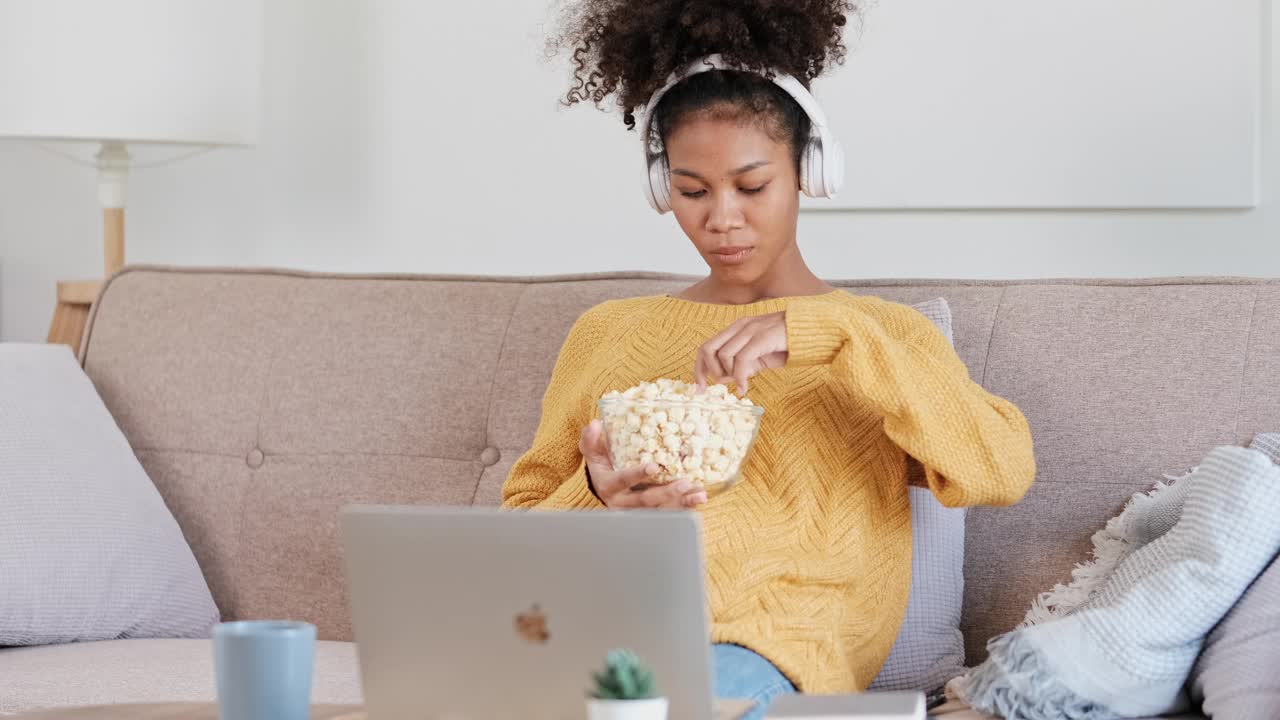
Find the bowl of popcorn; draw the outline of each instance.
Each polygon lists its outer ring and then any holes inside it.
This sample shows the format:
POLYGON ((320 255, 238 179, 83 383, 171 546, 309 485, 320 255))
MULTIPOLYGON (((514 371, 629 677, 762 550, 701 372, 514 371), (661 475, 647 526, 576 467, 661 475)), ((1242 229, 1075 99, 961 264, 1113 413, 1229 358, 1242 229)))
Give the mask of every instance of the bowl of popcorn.
POLYGON ((728 489, 740 479, 741 471, 757 435, 763 410, 749 399, 734 396, 724 384, 711 385, 699 394, 696 385, 666 378, 606 394, 599 402, 606 442, 614 469, 622 470, 655 463, 660 470, 648 480, 657 485, 684 479, 706 491, 709 497, 728 489))

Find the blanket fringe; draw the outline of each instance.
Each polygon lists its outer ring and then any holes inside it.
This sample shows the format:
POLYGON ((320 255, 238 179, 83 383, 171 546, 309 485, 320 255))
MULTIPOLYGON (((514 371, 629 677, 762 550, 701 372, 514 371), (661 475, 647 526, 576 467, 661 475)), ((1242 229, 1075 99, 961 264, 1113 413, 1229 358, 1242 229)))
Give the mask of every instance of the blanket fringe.
POLYGON ((1043 659, 1021 633, 1006 633, 988 642, 989 659, 968 675, 952 680, 947 686, 948 695, 962 700, 977 711, 1011 720, 1115 720, 1121 717, 1105 707, 1082 698, 1067 687, 1052 673, 1047 670, 1043 659))
POLYGON ((1181 476, 1164 475, 1170 483, 1159 482, 1148 492, 1134 494, 1127 502, 1122 512, 1108 521, 1105 527, 1092 535, 1092 559, 1077 564, 1071 573, 1071 579, 1068 584, 1057 583, 1051 590, 1039 594, 1033 601, 1018 629, 1051 621, 1066 616, 1084 604, 1096 589, 1100 587, 1118 564, 1137 547, 1141 536, 1138 525, 1154 503, 1176 483, 1195 473, 1194 469, 1181 476))

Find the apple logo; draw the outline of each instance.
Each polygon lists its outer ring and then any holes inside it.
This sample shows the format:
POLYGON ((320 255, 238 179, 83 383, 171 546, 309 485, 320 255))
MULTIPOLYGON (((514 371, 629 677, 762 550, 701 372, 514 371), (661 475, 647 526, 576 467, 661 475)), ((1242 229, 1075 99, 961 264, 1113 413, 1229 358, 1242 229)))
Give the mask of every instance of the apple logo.
POLYGON ((538 604, 533 604, 529 610, 516 615, 514 622, 516 633, 527 642, 533 644, 545 644, 549 641, 550 635, 547 625, 547 618, 540 608, 538 604))

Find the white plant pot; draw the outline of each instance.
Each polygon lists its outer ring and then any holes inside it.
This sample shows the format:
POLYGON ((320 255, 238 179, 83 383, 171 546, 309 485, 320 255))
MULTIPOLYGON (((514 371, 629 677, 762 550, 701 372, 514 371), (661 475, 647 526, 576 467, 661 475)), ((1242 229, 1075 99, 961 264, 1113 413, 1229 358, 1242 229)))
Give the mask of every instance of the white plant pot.
POLYGON ((611 700, 587 699, 588 720, 666 720, 668 712, 668 698, 663 697, 641 700, 611 700))

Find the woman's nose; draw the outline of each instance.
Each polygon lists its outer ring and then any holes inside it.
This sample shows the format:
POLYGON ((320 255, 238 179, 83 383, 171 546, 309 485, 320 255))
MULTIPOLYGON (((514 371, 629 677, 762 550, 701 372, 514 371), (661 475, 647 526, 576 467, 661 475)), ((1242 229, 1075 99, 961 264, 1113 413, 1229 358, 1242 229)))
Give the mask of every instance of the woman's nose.
POLYGON ((741 227, 742 223, 742 215, 731 195, 726 193, 719 195, 710 212, 707 223, 708 231, 718 233, 726 233, 741 227))

